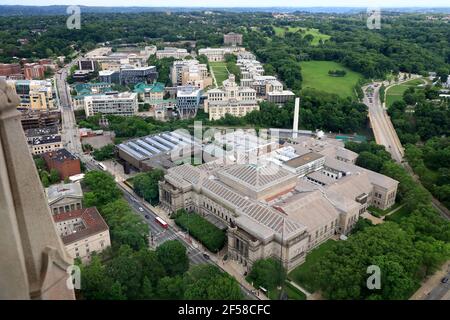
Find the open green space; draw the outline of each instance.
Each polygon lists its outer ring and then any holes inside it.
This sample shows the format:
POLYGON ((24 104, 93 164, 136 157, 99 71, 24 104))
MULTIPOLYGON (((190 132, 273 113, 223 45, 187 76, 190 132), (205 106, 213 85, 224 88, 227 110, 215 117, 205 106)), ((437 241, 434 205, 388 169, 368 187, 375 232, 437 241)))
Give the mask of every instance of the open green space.
POLYGON ((314 37, 311 43, 313 45, 318 45, 320 42, 320 40, 326 41, 330 39, 332 37, 328 35, 321 33, 318 29, 312 28, 291 27, 291 26, 287 27, 283 27, 273 26, 276 35, 279 36, 284 37, 284 36, 286 32, 296 32, 300 30, 304 31, 303 32, 303 35, 307 35, 309 34, 313 36, 314 37))
POLYGON ((337 94, 342 97, 355 96, 354 88, 358 81, 362 76, 358 73, 351 70, 339 63, 331 61, 306 61, 301 63, 303 82, 303 89, 310 88, 337 94), (330 76, 328 73, 329 70, 346 70, 346 76, 340 77, 330 76))
POLYGON ((367 210, 374 216, 379 217, 385 216, 386 215, 395 210, 400 206, 401 206, 400 202, 396 202, 392 207, 385 210, 383 210, 379 208, 373 206, 369 206, 367 210))
POLYGON ((213 72, 217 82, 218 87, 219 86, 221 86, 223 81, 227 79, 229 73, 226 64, 226 62, 209 62, 209 65, 213 72))
POLYGON ((328 240, 322 244, 318 247, 311 251, 306 257, 305 262, 293 270, 289 273, 288 278, 292 280, 301 286, 305 289, 312 293, 318 289, 314 286, 312 281, 313 275, 313 268, 319 260, 323 258, 324 254, 329 250, 332 250, 336 242, 332 240, 328 240))
POLYGON ((175 223, 190 234, 196 239, 202 243, 209 251, 213 252, 217 252, 222 249, 225 244, 226 240, 226 236, 225 231, 221 230, 214 225, 198 214, 194 213, 188 213, 184 210, 179 210, 176 214, 175 219, 175 223))
POLYGON ((386 106, 389 107, 396 101, 398 101, 402 100, 403 96, 403 94, 408 88, 412 87, 416 87, 420 85, 425 83, 420 79, 414 79, 404 83, 390 87, 386 92, 386 106))

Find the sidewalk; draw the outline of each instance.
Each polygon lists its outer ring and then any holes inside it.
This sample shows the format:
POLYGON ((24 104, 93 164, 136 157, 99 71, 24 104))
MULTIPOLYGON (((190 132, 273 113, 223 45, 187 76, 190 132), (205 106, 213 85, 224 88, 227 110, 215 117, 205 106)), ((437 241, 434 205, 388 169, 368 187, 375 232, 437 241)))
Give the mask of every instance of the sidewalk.
POLYGON ((213 255, 212 259, 217 265, 220 268, 232 276, 245 288, 250 291, 257 292, 256 295, 258 299, 263 300, 271 300, 266 296, 260 291, 256 289, 250 284, 247 281, 243 275, 244 271, 243 267, 234 261, 229 259, 224 262, 220 256, 213 255))
POLYGON ((431 291, 440 284, 440 281, 447 273, 448 268, 450 268, 450 260, 449 260, 436 272, 432 275, 426 278, 427 279, 423 282, 421 287, 411 296, 409 300, 424 300, 431 291))

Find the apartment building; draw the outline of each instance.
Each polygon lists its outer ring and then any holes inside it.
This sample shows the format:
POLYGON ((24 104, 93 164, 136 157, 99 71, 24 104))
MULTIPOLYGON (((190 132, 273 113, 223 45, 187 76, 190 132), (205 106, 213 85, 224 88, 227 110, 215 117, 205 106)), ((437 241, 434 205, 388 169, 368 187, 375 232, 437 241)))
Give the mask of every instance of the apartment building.
POLYGON ((99 113, 104 114, 109 114, 125 116, 131 116, 138 112, 138 101, 137 94, 133 92, 124 92, 122 93, 112 92, 99 95, 93 95, 84 97, 84 107, 86 116, 91 116, 99 113))
POLYGON ((54 103, 54 97, 53 86, 51 81, 41 80, 7 80, 8 85, 12 87, 20 98, 21 102, 19 107, 33 110, 42 111, 47 111, 55 108, 54 103))
POLYGON ((73 258, 79 258, 84 262, 89 261, 92 254, 101 252, 111 245, 110 239, 109 228, 108 226, 96 208, 97 207, 91 207, 62 213, 54 214, 53 219, 58 233, 63 243, 68 254, 73 258))
POLYGON ((207 98, 204 103, 204 111, 209 114, 209 119, 212 120, 219 119, 228 113, 237 117, 241 117, 254 110, 259 110, 259 106, 256 99, 256 91, 251 88, 239 87, 235 81, 235 76, 231 73, 228 79, 224 81, 221 88, 212 89, 207 92, 207 98))

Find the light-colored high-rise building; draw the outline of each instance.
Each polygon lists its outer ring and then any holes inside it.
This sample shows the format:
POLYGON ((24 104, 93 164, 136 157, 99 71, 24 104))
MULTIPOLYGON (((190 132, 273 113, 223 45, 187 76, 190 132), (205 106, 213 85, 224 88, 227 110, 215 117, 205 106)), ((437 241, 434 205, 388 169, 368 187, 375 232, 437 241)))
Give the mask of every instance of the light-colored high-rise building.
POLYGON ((196 87, 199 89, 203 89, 211 85, 212 85, 212 78, 208 74, 208 68, 206 64, 200 64, 198 60, 192 59, 190 60, 174 61, 171 70, 170 75, 173 86, 180 86, 191 85, 196 87))
POLYGON ((84 99, 84 103, 86 116, 92 116, 99 113, 105 114, 109 114, 125 116, 131 116, 135 114, 138 110, 138 103, 137 94, 129 92, 119 93, 116 92, 109 94, 86 96, 84 99))
POLYGON ((211 120, 220 119, 228 113, 234 116, 241 117, 254 110, 259 110, 259 106, 256 97, 256 91, 251 88, 239 87, 235 81, 235 76, 231 73, 228 79, 223 82, 223 87, 212 89, 207 92, 207 98, 204 105, 205 112, 209 114, 209 119, 211 120))
POLYGON ((51 81, 41 80, 8 80, 7 82, 9 86, 11 86, 20 98, 21 102, 20 107, 35 110, 50 110, 55 108, 53 100, 53 87, 51 81))

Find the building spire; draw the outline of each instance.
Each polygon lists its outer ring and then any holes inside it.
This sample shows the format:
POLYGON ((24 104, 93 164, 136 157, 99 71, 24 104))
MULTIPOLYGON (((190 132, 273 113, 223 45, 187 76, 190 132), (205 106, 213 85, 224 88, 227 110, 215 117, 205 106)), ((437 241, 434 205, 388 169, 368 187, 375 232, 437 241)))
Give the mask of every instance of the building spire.
POLYGON ((19 98, 5 80, 0 80, 0 230, 0 242, 2 246, 0 257, 0 289, 0 299, 75 299, 73 290, 68 288, 67 283, 69 276, 66 271, 72 261, 67 255, 56 230, 34 162, 29 151, 21 124, 20 115, 16 108, 20 102, 19 98))

